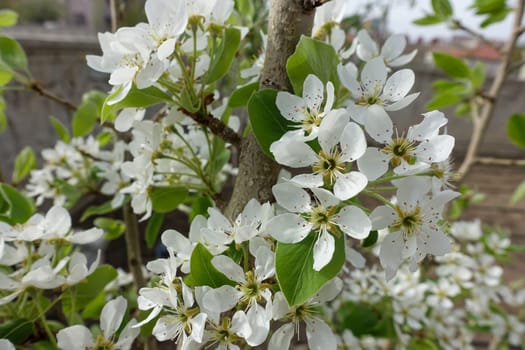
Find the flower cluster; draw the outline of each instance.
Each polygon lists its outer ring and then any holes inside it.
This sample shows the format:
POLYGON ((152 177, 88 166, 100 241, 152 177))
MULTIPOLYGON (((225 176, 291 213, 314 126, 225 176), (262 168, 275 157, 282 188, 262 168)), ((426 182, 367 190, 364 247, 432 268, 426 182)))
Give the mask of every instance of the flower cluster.
MULTIPOLYGON (((453 252, 445 256, 436 258, 435 264, 429 266, 424 273, 412 273, 407 266, 403 265, 391 283, 384 283, 380 277, 380 271, 374 266, 354 270, 345 278, 342 296, 326 310, 336 324, 341 336, 339 340, 341 345, 351 349, 382 349, 386 344, 394 345, 398 348, 409 348, 418 344, 426 344, 429 348, 433 344, 443 349, 473 349, 472 341, 477 333, 487 332, 500 339, 501 344, 520 345, 525 337, 525 324, 524 315, 518 311, 525 306, 525 289, 512 289, 502 283, 503 268, 496 261, 511 252, 510 241, 504 234, 493 231, 483 235, 479 220, 472 222, 456 222, 451 227, 451 234, 455 241, 453 252), (365 329, 354 326, 345 312, 360 304, 360 310, 367 314, 360 317, 381 317, 381 322, 388 323, 394 331, 390 336, 374 331, 374 323, 365 329)), ((388 234, 383 241, 388 240, 388 234)))

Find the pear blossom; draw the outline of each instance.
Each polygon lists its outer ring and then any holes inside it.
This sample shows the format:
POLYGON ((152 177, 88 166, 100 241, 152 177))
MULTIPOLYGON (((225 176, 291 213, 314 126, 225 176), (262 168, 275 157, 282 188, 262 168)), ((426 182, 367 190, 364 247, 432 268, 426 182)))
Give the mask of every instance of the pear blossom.
POLYGON ((313 252, 314 262, 313 268, 318 271, 328 264, 331 260, 335 250, 335 236, 341 232, 353 238, 360 239, 366 238, 369 233, 371 226, 370 219, 360 208, 350 205, 339 208, 340 200, 328 191, 321 188, 310 188, 315 196, 314 202, 310 199, 310 195, 296 183, 292 181, 285 182, 273 186, 272 191, 279 205, 290 211, 276 216, 269 221, 267 227, 269 233, 277 240, 284 243, 296 243, 301 241, 313 232, 317 237, 313 252))
POLYGON ((398 205, 392 206, 379 206, 371 213, 372 229, 379 229, 388 227, 392 230, 383 240, 380 247, 380 261, 386 272, 386 277, 389 281, 395 274, 403 259, 409 258, 411 262, 411 271, 417 270, 417 263, 423 259, 427 254, 442 255, 449 252, 451 248, 450 241, 443 231, 440 223, 442 210, 445 204, 460 194, 450 190, 446 190, 431 196, 422 194, 427 193, 429 189, 425 186, 425 182, 416 177, 409 177, 404 179, 396 181, 398 205))
POLYGON ((336 197, 342 200, 346 200, 355 196, 365 188, 367 184, 366 176, 358 171, 347 171, 348 166, 363 155, 366 149, 366 140, 362 130, 356 123, 350 122, 342 110, 330 112, 324 119, 319 129, 318 140, 322 150, 315 152, 308 143, 284 136, 271 145, 270 149, 278 163, 296 168, 301 167, 311 166, 314 174, 305 174, 295 180, 302 182, 305 187, 320 187, 325 180, 332 187, 336 197))
POLYGON ((391 35, 385 42, 380 51, 379 51, 377 43, 372 39, 366 30, 359 30, 357 37, 357 42, 356 55, 362 60, 367 62, 378 57, 382 59, 388 67, 395 67, 407 64, 414 58, 417 53, 417 49, 407 54, 402 54, 406 46, 406 40, 404 35, 398 34, 391 35))
POLYGON ((322 112, 320 109, 324 99, 324 88, 323 84, 319 78, 313 74, 309 74, 304 81, 303 86, 303 94, 302 98, 284 91, 277 92, 276 105, 284 118, 296 124, 294 126, 298 130, 289 131, 283 135, 283 138, 288 138, 305 141, 316 138, 321 122, 327 113, 331 111, 334 101, 334 86, 330 81, 326 85, 326 101, 322 112))
POLYGON ((393 131, 384 134, 385 140, 381 142, 384 146, 381 148, 371 147, 367 148, 365 154, 357 160, 359 170, 365 174, 370 181, 375 180, 385 173, 391 165, 395 174, 399 174, 408 175, 425 171, 430 168, 433 163, 445 161, 449 157, 454 145, 454 137, 449 135, 439 135, 439 129, 446 125, 447 121, 442 112, 436 111, 433 111, 423 114, 424 120, 418 124, 410 127, 406 136, 392 136, 393 131))
POLYGON ((413 71, 406 69, 399 70, 393 74, 387 79, 387 68, 381 58, 374 58, 367 62, 361 72, 359 82, 356 78, 353 70, 349 70, 348 66, 339 65, 337 69, 339 78, 344 86, 350 90, 351 94, 351 98, 347 105, 347 109, 353 120, 360 124, 364 125, 365 129, 372 138, 379 142, 383 142, 386 135, 392 132, 393 125, 391 120, 386 111, 396 111, 405 107, 415 100, 419 93, 407 94, 411 89, 414 83, 415 77, 413 71))
POLYGON ((123 320, 127 307, 127 301, 121 296, 107 302, 102 310, 100 317, 100 327, 102 331, 101 335, 94 339, 89 329, 82 325, 76 325, 61 329, 57 334, 57 344, 60 349, 65 350, 72 350, 94 348, 109 348, 117 350, 129 350, 141 330, 132 327, 137 321, 133 319, 128 322, 120 334, 117 341, 115 334, 120 327, 123 320))

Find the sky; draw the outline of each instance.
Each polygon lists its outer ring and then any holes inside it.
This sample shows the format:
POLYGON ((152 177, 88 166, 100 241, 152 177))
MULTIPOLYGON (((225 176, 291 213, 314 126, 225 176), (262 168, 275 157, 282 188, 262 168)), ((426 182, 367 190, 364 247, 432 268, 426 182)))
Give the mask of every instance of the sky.
MULTIPOLYGON (((383 0, 378 2, 386 3, 390 1, 391 5, 387 25, 387 29, 392 33, 401 33, 407 35, 410 39, 415 40, 422 38, 426 41, 436 37, 445 38, 453 36, 457 31, 449 30, 445 24, 429 26, 419 26, 412 24, 413 20, 424 16, 425 12, 431 12, 430 0, 414 0, 414 5, 410 6, 410 0, 383 0)), ((473 28, 477 28, 481 20, 477 19, 473 12, 467 8, 474 1, 470 0, 450 0, 454 10, 455 17, 467 26, 473 28)), ((491 39, 498 39, 503 40, 508 38, 513 19, 511 13, 504 22, 492 25, 482 31, 484 36, 491 39)), ((363 5, 371 0, 348 0, 347 6, 349 13, 354 13, 364 6, 363 5)), ((514 0, 508 3, 514 3, 514 0)))

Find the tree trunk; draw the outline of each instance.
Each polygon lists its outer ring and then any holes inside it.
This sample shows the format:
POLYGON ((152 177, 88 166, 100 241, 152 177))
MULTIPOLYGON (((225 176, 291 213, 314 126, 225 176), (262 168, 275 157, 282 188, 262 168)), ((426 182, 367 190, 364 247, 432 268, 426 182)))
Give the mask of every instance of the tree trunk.
MULTIPOLYGON (((289 56, 294 52, 301 35, 310 35, 312 27, 315 10, 313 6, 308 6, 309 1, 293 0, 270 0, 268 38, 264 65, 261 76, 261 88, 271 88, 290 91, 291 87, 286 72, 286 63, 289 56)), ((233 189, 232 196, 225 211, 226 215, 233 219, 244 207, 252 197, 262 203, 273 199, 271 188, 276 182, 280 168, 278 164, 263 153, 259 146, 253 133, 252 131, 241 143, 239 162, 239 172, 233 189)))

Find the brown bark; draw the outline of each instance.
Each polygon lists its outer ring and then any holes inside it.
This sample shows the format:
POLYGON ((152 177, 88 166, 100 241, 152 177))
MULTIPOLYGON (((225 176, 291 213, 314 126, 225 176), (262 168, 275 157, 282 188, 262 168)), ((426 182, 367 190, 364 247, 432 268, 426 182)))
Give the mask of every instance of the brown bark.
MULTIPOLYGON (((261 88, 273 88, 279 90, 292 90, 286 72, 286 63, 289 56, 294 52, 301 35, 310 35, 312 27, 315 10, 313 6, 306 6, 310 2, 299 0, 270 0, 267 48, 264 65, 261 76, 261 88)), ((272 199, 271 187, 275 184, 280 168, 278 164, 263 153, 258 144, 254 135, 251 131, 246 138, 242 140, 241 144, 239 162, 239 172, 233 189, 232 196, 225 211, 226 215, 233 219, 240 212, 251 198, 255 198, 260 202, 266 202, 272 199)))

